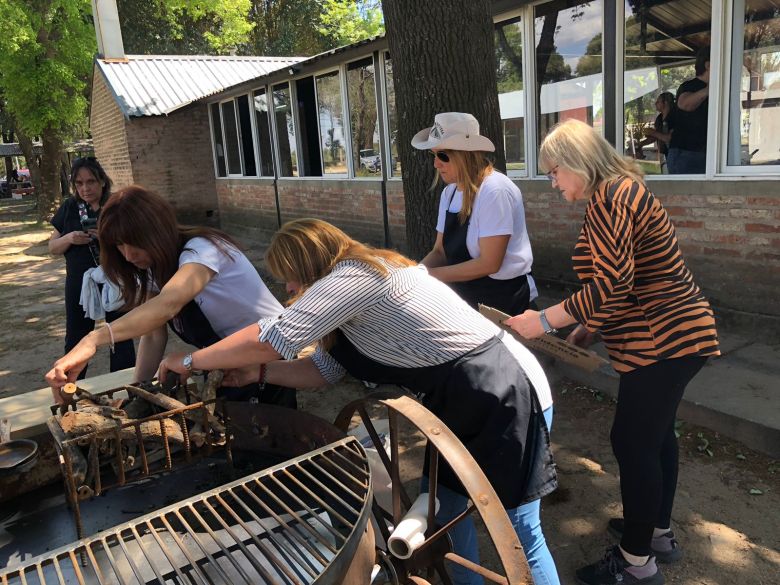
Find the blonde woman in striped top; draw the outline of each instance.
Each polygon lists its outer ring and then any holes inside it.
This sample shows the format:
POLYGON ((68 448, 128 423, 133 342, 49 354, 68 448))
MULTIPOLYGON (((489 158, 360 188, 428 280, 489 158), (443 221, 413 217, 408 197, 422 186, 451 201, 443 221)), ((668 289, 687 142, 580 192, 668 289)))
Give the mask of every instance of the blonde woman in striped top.
POLYGON ((621 157, 597 131, 580 121, 569 120, 557 126, 542 142, 539 162, 567 201, 587 200, 584 223, 573 254, 573 266, 584 287, 562 302, 541 312, 528 310, 506 322, 524 337, 532 338, 577 323, 568 340, 587 347, 600 332, 620 381, 618 401, 610 439, 619 465, 624 519, 611 519, 608 530, 622 540, 602 560, 577 571, 578 582, 590 585, 625 584, 662 585, 663 578, 655 562, 674 562, 682 553, 669 525, 677 480, 678 450, 674 429, 675 413, 687 384, 703 366, 708 356, 720 355, 713 313, 682 257, 673 225, 664 207, 644 183, 641 171, 635 162, 621 157))

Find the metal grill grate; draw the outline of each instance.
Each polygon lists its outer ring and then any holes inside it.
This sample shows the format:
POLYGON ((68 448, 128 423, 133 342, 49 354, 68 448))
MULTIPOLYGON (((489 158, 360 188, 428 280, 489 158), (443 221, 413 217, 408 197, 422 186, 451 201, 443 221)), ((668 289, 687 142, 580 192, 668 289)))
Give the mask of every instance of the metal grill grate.
POLYGON ((366 529, 371 499, 370 476, 365 452, 354 438, 348 437, 302 456, 183 501, 31 560, 22 566, 0 573, 1 585, 88 584, 214 584, 243 583, 250 585, 261 583, 280 584, 340 583, 340 577, 348 566, 366 529))

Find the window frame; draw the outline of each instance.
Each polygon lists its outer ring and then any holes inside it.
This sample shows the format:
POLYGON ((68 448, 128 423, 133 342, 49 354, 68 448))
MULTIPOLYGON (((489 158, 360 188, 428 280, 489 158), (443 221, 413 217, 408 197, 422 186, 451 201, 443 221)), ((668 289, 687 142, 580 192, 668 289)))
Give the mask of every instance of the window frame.
MULTIPOLYGON (((361 181, 374 181, 381 180, 382 176, 381 172, 378 177, 362 177, 357 175, 357 170, 354 163, 353 138, 349 97, 349 82, 348 78, 349 66, 354 63, 370 59, 374 68, 375 81, 374 82, 374 90, 375 106, 377 110, 377 122, 380 126, 383 122, 379 107, 380 91, 378 75, 379 60, 374 58, 374 54, 370 53, 350 60, 343 64, 343 73, 342 77, 344 81, 343 90, 344 97, 343 104, 346 111, 345 124, 345 128, 347 133, 349 146, 347 153, 348 157, 348 166, 349 178, 361 181)), ((385 159, 383 151, 385 147, 382 138, 382 133, 379 128, 377 130, 380 134, 379 142, 380 154, 380 161, 384 164, 385 159)))
POLYGON ((223 178, 233 179, 246 177, 244 168, 243 147, 241 140, 240 127, 238 113, 238 108, 235 95, 229 98, 223 99, 217 102, 219 111, 223 142, 223 146, 225 150, 225 156, 226 176, 223 178), (223 104, 232 103, 234 112, 235 124, 240 170, 240 174, 231 173, 228 151, 228 147, 227 138, 225 130, 225 121, 223 113, 223 104))
POLYGON ((318 143, 320 151, 321 167, 322 175, 313 178, 322 179, 332 178, 335 179, 341 179, 354 178, 351 172, 351 154, 350 150, 351 136, 347 118, 345 115, 345 95, 346 83, 344 71, 345 67, 342 63, 341 65, 318 71, 312 74, 314 84, 315 104, 317 108, 317 123, 318 143), (345 132, 344 148, 347 161, 347 173, 327 173, 325 170, 324 152, 321 120, 319 113, 319 92, 318 79, 328 76, 334 73, 336 73, 341 100, 341 105, 342 127, 345 132))
POLYGON ((261 85, 251 89, 248 94, 250 102, 250 112, 255 152, 255 161, 257 172, 256 178, 274 178, 278 177, 276 163, 276 155, 274 147, 275 139, 275 133, 272 114, 273 110, 273 93, 269 85, 261 85), (258 130, 257 115, 257 111, 254 105, 255 92, 263 91, 266 97, 266 115, 268 119, 268 126, 270 134, 268 138, 270 142, 271 166, 273 170, 273 174, 269 175, 264 175, 262 166, 260 142, 261 138, 258 130))

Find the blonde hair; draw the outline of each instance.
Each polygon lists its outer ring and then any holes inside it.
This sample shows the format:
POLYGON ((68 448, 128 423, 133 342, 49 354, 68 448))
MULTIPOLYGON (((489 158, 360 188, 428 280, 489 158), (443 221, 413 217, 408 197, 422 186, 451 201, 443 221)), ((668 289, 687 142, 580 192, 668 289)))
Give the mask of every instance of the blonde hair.
MULTIPOLYGON (((458 216, 460 223, 464 224, 471 214, 476 196, 480 186, 485 177, 493 171, 493 165, 487 157, 487 153, 480 151, 445 150, 456 170, 457 176, 457 186, 461 189, 463 198, 462 206, 458 216)), ((437 169, 432 188, 435 188, 438 183, 440 176, 437 169)))
POLYGON ((644 174, 636 160, 621 157, 600 133, 590 126, 578 120, 570 119, 556 125, 544 139, 540 148, 540 164, 549 170, 558 165, 567 169, 582 179, 587 193, 594 193, 603 181, 611 180, 624 176, 642 182, 644 174))
POLYGON ((267 267, 275 278, 289 282, 298 282, 301 286, 301 292, 332 271, 336 264, 345 260, 355 260, 365 263, 384 276, 388 273, 386 264, 399 267, 414 266, 415 262, 392 250, 374 248, 353 239, 340 229, 325 221, 311 218, 302 218, 285 223, 273 236, 265 257, 267 267))

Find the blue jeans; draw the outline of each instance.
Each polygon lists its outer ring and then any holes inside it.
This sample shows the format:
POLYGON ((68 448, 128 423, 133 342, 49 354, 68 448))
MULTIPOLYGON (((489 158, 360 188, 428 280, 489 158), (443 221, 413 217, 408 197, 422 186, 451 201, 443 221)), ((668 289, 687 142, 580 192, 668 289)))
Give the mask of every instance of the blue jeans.
MULTIPOLYGON (((523 547, 535 585, 556 585, 560 583, 555 565, 542 531, 540 519, 540 500, 536 500, 506 511, 523 547)), ((455 553, 478 564, 479 562, 477 535, 473 519, 470 514, 449 531, 455 553)), ((466 497, 439 484, 437 491, 440 508, 436 517, 439 524, 443 525, 466 509, 468 502, 466 497)), ((455 585, 483 585, 484 581, 481 576, 454 563, 448 563, 448 569, 455 585)), ((552 406, 543 412, 548 429, 551 429, 553 410, 552 406)), ((421 481, 421 492, 428 491, 428 477, 423 477, 421 481)))
POLYGON ((702 151, 692 151, 676 148, 670 148, 666 158, 668 170, 670 174, 704 174, 706 170, 706 152, 702 151))

